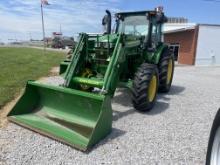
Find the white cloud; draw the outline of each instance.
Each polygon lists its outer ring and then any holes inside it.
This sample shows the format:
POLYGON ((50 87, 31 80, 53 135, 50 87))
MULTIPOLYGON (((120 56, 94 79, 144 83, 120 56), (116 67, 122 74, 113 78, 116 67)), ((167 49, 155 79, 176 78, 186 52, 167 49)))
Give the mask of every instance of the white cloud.
MULTIPOLYGON (((49 37, 53 31, 58 31, 61 23, 62 29, 65 35, 73 35, 80 32, 98 32, 102 30, 101 24, 101 20, 104 14, 105 9, 109 9, 114 12, 119 10, 118 7, 118 0, 80 0, 76 1, 68 0, 49 0, 50 6, 45 6, 44 10, 45 18, 45 23, 46 33, 49 37)), ((15 38, 23 39, 28 39, 31 32, 33 38, 37 38, 38 39, 42 38, 41 27, 40 1, 41 0, 11 0, 6 2, 0 2, 0 20, 1 24, 0 29, 0 37, 2 40, 6 40, 9 38, 15 38)))

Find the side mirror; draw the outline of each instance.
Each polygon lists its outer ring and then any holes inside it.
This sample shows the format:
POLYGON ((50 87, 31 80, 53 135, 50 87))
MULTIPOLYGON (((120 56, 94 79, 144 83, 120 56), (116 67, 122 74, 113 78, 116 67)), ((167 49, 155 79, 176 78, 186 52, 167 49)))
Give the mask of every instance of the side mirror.
POLYGON ((156 15, 156 19, 157 23, 166 23, 168 20, 166 16, 162 13, 159 13, 156 15))

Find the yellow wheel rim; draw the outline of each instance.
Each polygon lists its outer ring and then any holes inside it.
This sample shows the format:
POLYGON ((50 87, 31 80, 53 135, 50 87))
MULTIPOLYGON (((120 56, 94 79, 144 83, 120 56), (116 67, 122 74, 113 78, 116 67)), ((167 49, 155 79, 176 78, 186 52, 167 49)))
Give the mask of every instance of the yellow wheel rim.
POLYGON ((157 79, 156 75, 154 75, 151 80, 149 84, 148 93, 148 98, 149 102, 152 102, 154 99, 156 95, 157 85, 157 79))
POLYGON ((173 61, 174 60, 170 59, 168 65, 167 75, 167 79, 166 83, 169 84, 170 84, 172 78, 173 66, 173 61))
MULTIPOLYGON (((88 78, 93 76, 92 71, 90 69, 86 68, 86 70, 85 68, 81 75, 83 77, 88 78)), ((89 89, 90 87, 86 85, 80 84, 81 89, 84 91, 90 90, 89 89)))

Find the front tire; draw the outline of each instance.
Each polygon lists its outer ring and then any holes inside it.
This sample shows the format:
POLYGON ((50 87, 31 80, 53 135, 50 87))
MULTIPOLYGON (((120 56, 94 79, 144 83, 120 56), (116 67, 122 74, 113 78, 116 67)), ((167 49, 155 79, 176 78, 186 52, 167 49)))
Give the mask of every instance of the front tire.
POLYGON ((159 92, 165 93, 169 92, 172 82, 173 78, 174 68, 175 63, 174 62, 174 58, 172 54, 171 54, 169 49, 166 49, 162 54, 161 58, 158 65, 159 71, 159 92))
POLYGON ((157 94, 159 78, 158 80, 158 70, 156 65, 144 63, 139 67, 137 72, 135 75, 133 83, 132 94, 132 99, 133 105, 136 109, 136 110, 144 112, 148 111, 152 109, 155 103, 157 94))
POLYGON ((219 109, 215 117, 212 127, 208 144, 208 146, 206 158, 206 165, 219 165, 220 163, 220 109, 219 109))

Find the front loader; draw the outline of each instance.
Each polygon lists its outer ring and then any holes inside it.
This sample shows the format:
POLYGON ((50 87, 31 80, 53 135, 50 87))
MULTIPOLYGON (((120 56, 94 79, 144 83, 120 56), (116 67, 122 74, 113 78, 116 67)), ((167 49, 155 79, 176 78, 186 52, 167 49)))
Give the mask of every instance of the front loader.
POLYGON ((162 42, 162 26, 167 20, 161 8, 158 8, 152 11, 126 12, 116 14, 116 27, 113 33, 111 29, 111 14, 108 10, 106 15, 103 19, 102 23, 106 28, 105 34, 90 34, 82 33, 80 34, 78 43, 75 48, 71 59, 62 63, 60 71, 64 78, 64 83, 59 86, 53 86, 40 83, 36 81, 28 81, 25 91, 23 95, 8 115, 9 120, 23 126, 40 133, 58 140, 82 150, 86 150, 97 143, 111 132, 112 124, 112 115, 111 100, 117 87, 125 87, 131 89, 132 101, 135 109, 139 111, 148 111, 152 109, 156 101, 157 92, 169 92, 172 81, 174 66, 173 56, 170 52, 168 46, 162 42))

